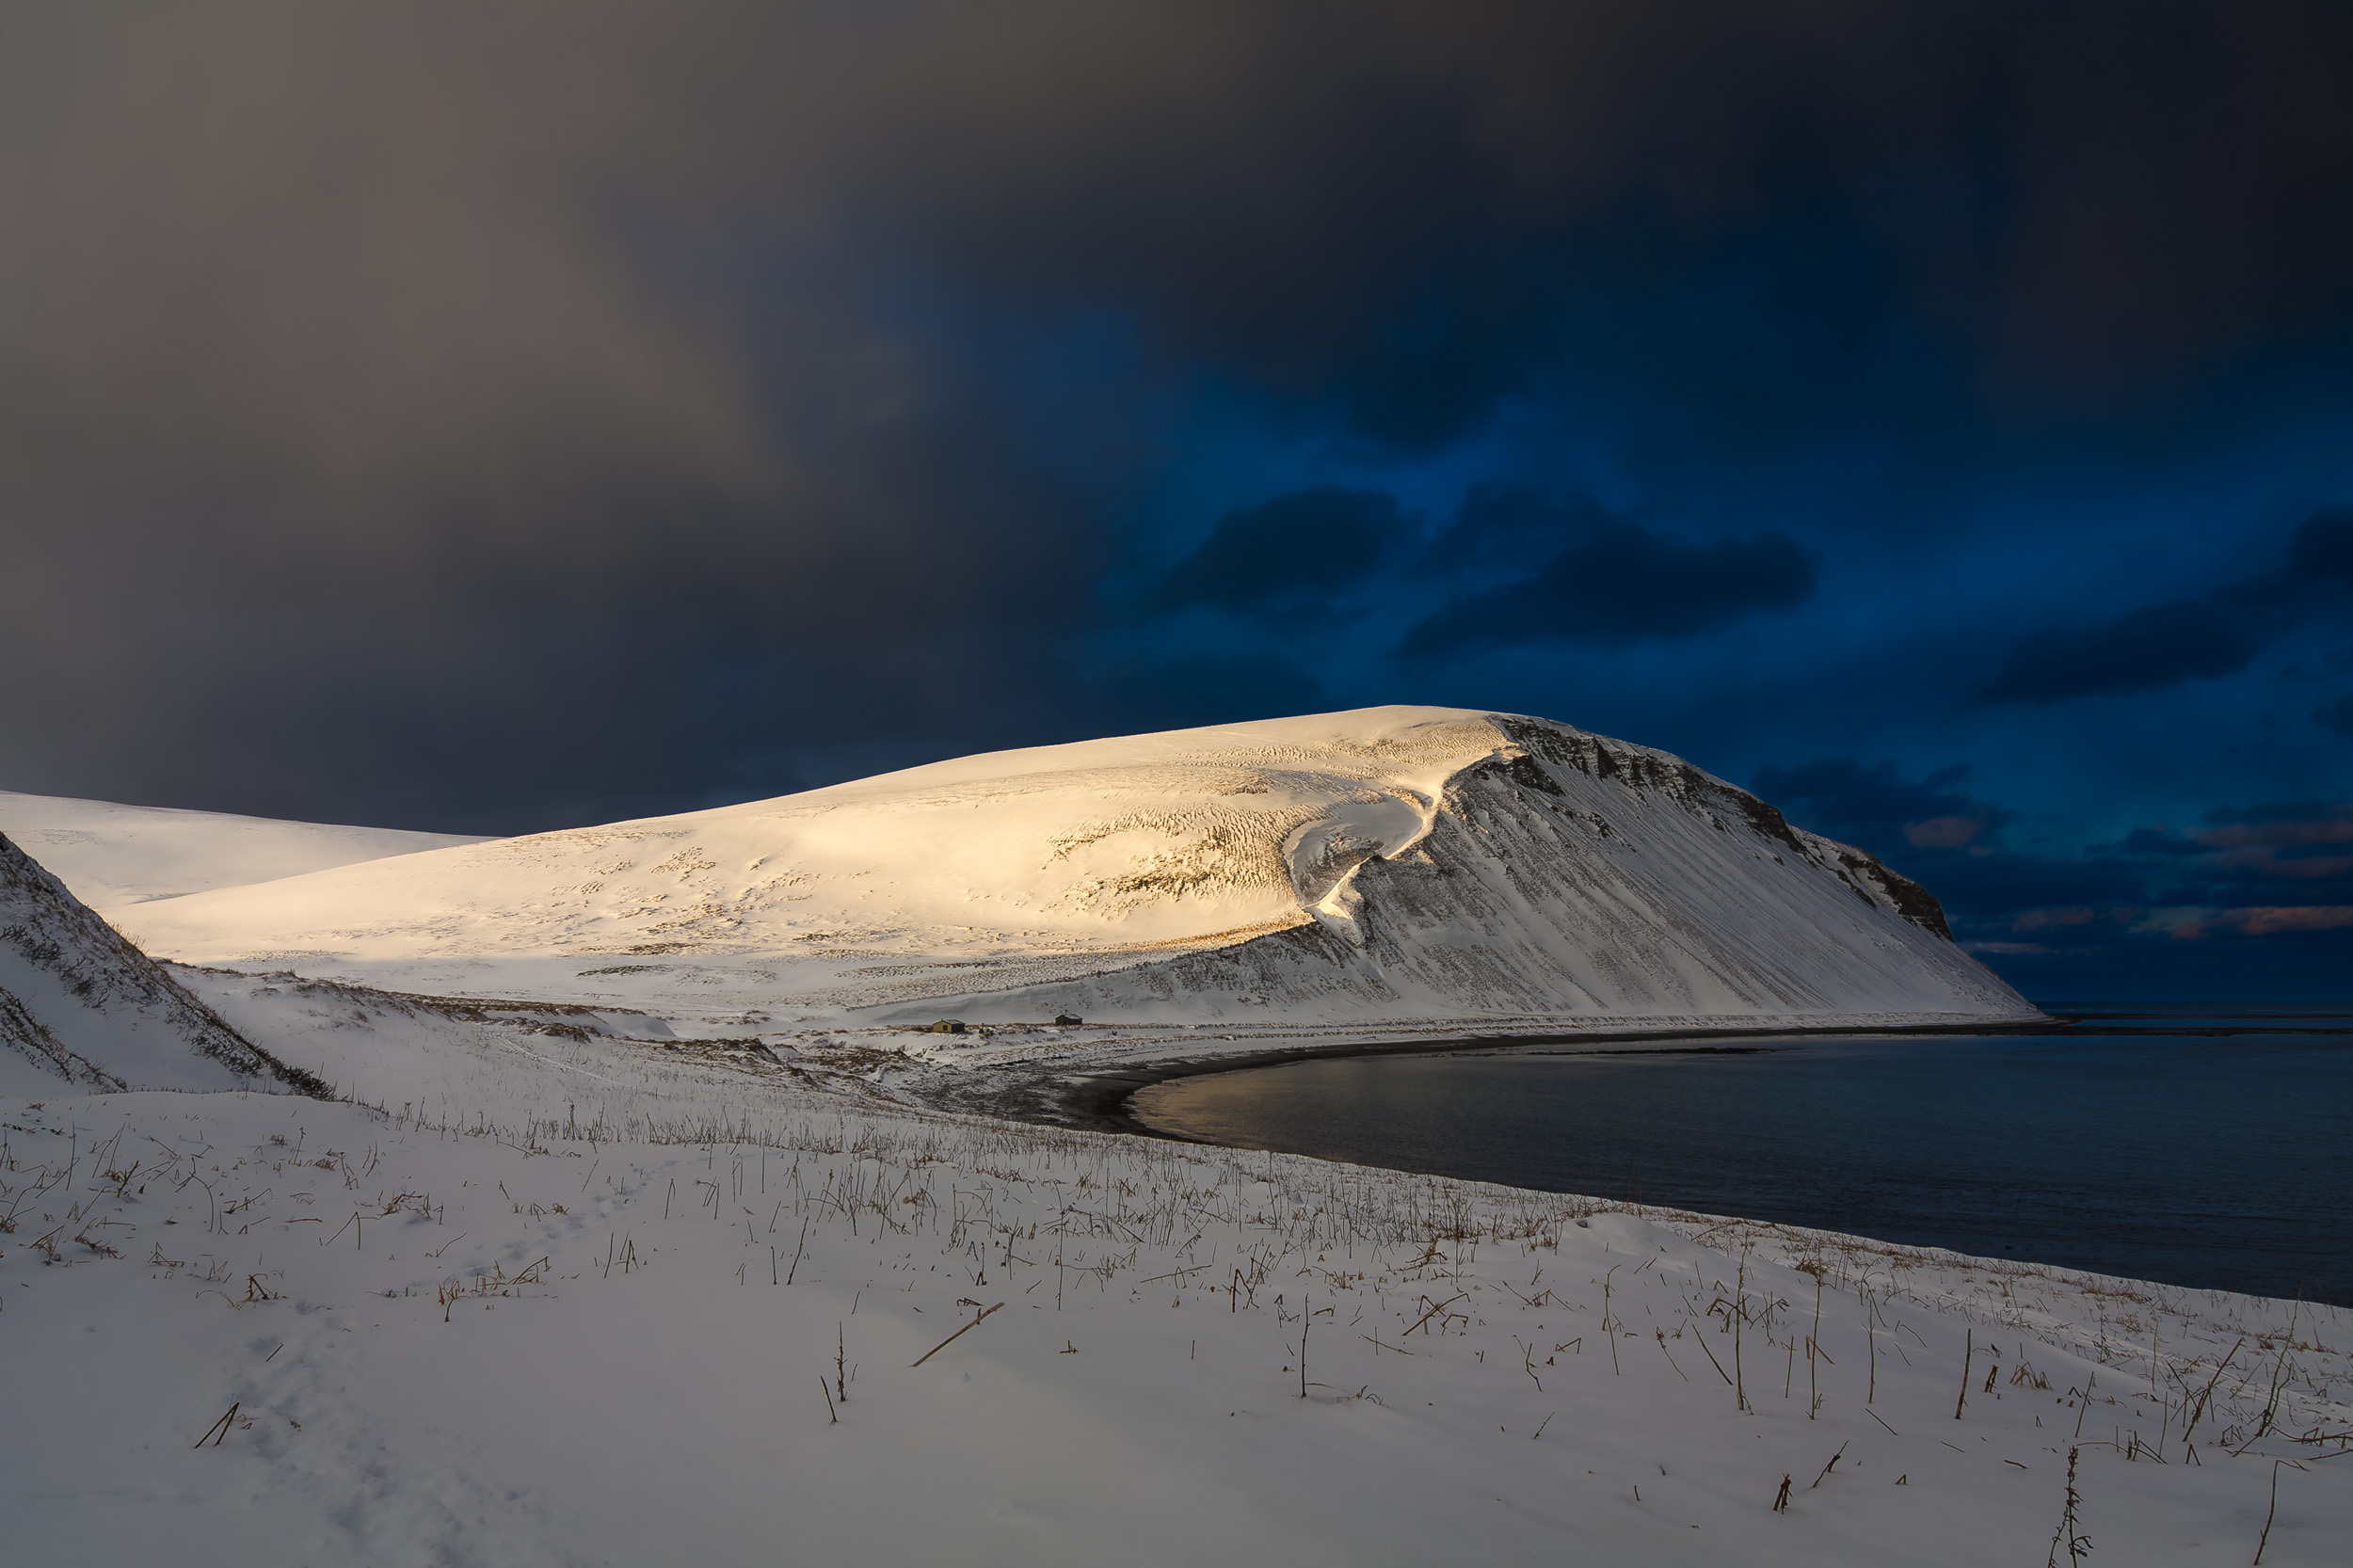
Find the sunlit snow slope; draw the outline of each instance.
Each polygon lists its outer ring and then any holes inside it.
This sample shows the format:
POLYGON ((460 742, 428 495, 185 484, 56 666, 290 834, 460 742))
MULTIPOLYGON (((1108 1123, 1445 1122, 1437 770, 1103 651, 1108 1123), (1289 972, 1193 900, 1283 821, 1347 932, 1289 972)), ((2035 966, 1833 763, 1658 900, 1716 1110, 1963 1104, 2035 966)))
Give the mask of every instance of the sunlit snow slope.
POLYGON ((2031 1008, 1950 941, 1933 899, 1864 854, 1790 828, 1771 807, 1667 755, 1532 718, 1462 710, 1391 707, 989 754, 738 807, 442 849, 137 906, 128 914, 151 952, 189 962, 274 966, 408 988, 594 999, 654 997, 882 1019, 953 1011, 972 1019, 1048 1017, 1065 1008, 1096 1020, 1539 1018, 1578 1016, 2031 1015, 2031 1008))
POLYGON ((104 907, 287 877, 352 863, 482 841, 470 837, 401 830, 299 823, 203 811, 142 807, 0 791, 0 833, 5 833, 87 904, 104 907))

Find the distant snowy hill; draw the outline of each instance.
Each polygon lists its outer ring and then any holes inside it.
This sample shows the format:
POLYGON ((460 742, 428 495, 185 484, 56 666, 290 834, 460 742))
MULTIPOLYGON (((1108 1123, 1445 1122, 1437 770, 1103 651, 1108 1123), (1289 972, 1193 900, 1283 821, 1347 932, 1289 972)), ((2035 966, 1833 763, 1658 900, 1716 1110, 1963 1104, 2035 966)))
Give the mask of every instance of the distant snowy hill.
POLYGON ((1035 1019, 1068 1010, 1099 1021, 1757 1018, 2033 1016, 2029 1005, 1950 941, 1934 899, 1865 854, 1789 827, 1774 808, 1671 756, 1529 717, 1465 710, 1392 707, 984 755, 747 805, 405 855, 109 911, 156 953, 192 962, 277 967, 405 989, 626 1001, 663 1008, 798 1010, 798 1017, 1035 1019))
POLYGON ((0 833, 5 833, 88 904, 104 907, 287 877, 362 861, 484 841, 471 837, 398 830, 287 822, 213 812, 143 807, 0 792, 0 833))
POLYGON ((0 1082, 12 1092, 37 1096, 75 1085, 87 1090, 231 1088, 281 1084, 308 1090, 322 1086, 254 1047, 124 939, 8 839, 0 836, 0 1082))

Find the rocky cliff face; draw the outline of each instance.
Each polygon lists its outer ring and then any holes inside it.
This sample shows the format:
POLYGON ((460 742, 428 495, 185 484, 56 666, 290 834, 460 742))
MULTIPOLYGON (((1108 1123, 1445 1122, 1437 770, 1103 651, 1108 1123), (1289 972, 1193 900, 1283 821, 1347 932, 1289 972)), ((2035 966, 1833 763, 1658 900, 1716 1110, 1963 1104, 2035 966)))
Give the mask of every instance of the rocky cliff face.
POLYGON ((317 1094, 326 1086, 251 1045, 67 890, 63 885, 5 837, 0 837, 0 1074, 20 1090, 58 1080, 88 1090, 281 1086, 317 1094))

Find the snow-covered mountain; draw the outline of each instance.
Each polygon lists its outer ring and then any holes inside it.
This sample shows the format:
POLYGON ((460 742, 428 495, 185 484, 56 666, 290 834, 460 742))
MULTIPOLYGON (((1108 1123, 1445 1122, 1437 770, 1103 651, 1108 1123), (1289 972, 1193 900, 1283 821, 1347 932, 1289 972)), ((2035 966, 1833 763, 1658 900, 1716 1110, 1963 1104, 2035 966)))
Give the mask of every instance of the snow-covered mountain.
POLYGON ((1037 1019, 1068 1010, 1102 1021, 1485 1019, 2033 1016, 2031 1007, 1951 942, 1933 898, 1865 854, 1790 827, 1773 808, 1672 756, 1530 717, 1466 710, 1390 707, 982 755, 744 806, 439 849, 111 910, 153 952, 195 963, 262 964, 404 989, 795 1011, 806 1017, 1037 1019))
POLYGON ((313 1090, 324 1086, 250 1044, 127 941, 6 837, 0 837, 0 1080, 18 1093, 41 1094, 73 1085, 98 1090, 135 1088, 223 1089, 263 1084, 313 1090))

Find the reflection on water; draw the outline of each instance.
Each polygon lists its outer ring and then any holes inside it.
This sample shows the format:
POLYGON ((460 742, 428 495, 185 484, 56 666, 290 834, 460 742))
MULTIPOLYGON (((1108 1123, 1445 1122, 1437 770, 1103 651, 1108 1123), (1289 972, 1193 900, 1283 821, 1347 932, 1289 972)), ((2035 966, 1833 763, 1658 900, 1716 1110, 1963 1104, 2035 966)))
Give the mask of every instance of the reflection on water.
POLYGON ((1769 1220, 2169 1282, 2353 1304, 2353 1019, 2341 1016, 2184 1017, 2108 1016, 2051 1035, 1824 1037, 1696 1042, 1679 1051, 1554 1045, 1427 1055, 1325 1059, 1169 1081, 1138 1094, 1132 1109, 1146 1125, 1219 1143, 1769 1220))

